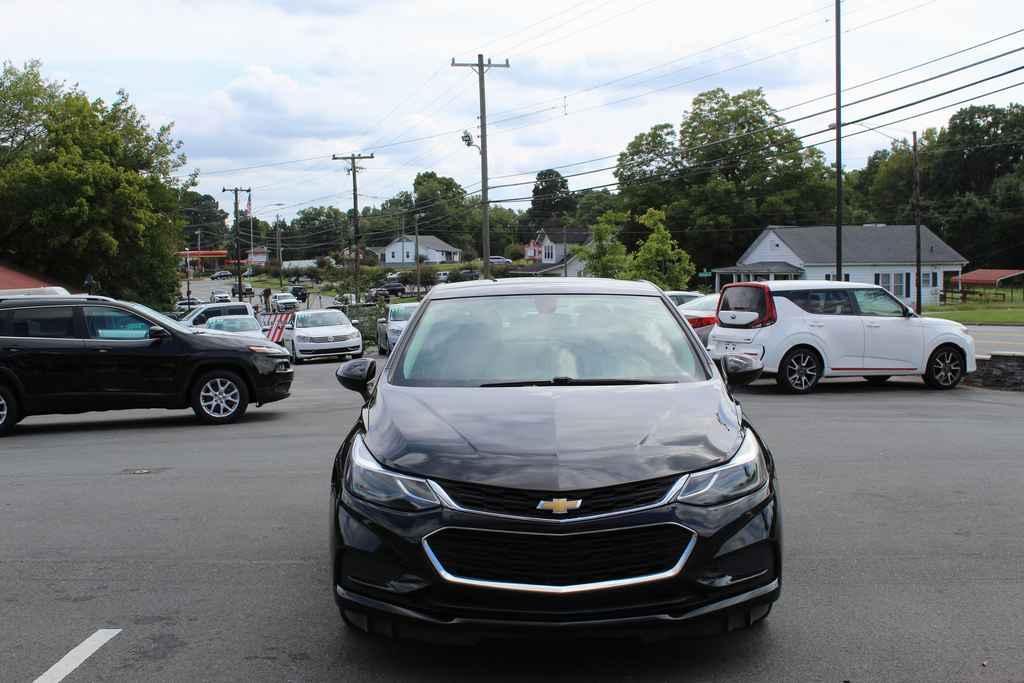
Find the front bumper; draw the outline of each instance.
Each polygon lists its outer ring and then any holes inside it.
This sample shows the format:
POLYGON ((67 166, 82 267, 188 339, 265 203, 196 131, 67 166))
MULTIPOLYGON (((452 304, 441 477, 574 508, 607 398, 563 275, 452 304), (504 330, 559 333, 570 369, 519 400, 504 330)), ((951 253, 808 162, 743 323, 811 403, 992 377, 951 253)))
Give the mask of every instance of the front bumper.
POLYGON ((666 630, 708 633, 744 626, 778 598, 781 584, 781 521, 773 480, 762 489, 741 500, 710 509, 676 504, 594 520, 583 520, 556 524, 500 518, 446 508, 418 514, 392 512, 355 498, 344 491, 336 502, 332 550, 335 599, 349 621, 370 631, 384 630, 414 638, 472 640, 491 634, 500 636, 546 632, 602 632, 666 630), (515 533, 577 534, 665 524, 678 525, 694 534, 677 571, 653 580, 572 592, 498 588, 453 580, 427 551, 422 539, 442 529, 456 527, 515 533))
POLYGON ((295 341, 294 346, 297 358, 331 357, 338 356, 359 355, 363 353, 363 344, 360 336, 352 339, 320 343, 295 341))
POLYGON ((294 377, 294 371, 287 356, 269 355, 258 355, 254 360, 256 371, 253 381, 253 395, 250 399, 260 405, 281 400, 290 396, 290 390, 294 377))

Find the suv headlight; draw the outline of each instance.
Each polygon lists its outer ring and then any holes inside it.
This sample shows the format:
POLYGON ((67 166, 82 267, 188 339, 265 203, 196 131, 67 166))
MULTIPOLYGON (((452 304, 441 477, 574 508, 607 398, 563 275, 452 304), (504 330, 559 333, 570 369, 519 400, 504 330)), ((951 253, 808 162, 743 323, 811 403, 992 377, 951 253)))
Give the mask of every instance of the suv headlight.
POLYGON ((690 475, 676 499, 680 502, 691 505, 708 506, 718 505, 747 495, 762 487, 768 479, 767 468, 758 442, 751 429, 747 429, 741 446, 729 462, 721 466, 690 475))
POLYGON ((370 502, 386 507, 404 511, 421 511, 437 507, 441 504, 425 480, 387 471, 373 458, 360 435, 354 439, 346 470, 345 481, 347 490, 354 495, 370 502))

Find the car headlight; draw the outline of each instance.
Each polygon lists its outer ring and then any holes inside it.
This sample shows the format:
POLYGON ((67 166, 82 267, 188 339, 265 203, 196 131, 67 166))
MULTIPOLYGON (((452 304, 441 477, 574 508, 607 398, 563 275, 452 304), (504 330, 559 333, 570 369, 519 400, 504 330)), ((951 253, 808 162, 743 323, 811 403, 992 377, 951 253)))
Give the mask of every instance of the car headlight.
POLYGON ((401 333, 402 331, 402 327, 392 326, 388 328, 389 333, 396 335, 401 333))
POLYGON ((259 345, 248 346, 248 348, 251 352, 265 354, 281 354, 283 350, 281 347, 271 347, 259 345))
POLYGON ((373 458, 360 435, 354 439, 347 465, 345 480, 347 490, 355 496, 376 504, 403 511, 420 511, 439 507, 440 502, 425 480, 395 473, 386 470, 373 458))
POLYGON ((300 342, 308 342, 310 341, 310 337, 303 335, 296 335, 296 340, 300 342))
POLYGON ((766 465, 757 439, 748 428, 741 446, 729 462, 724 465, 690 475, 679 494, 676 500, 690 505, 709 506, 718 505, 744 496, 755 491, 764 485, 768 477, 766 465))

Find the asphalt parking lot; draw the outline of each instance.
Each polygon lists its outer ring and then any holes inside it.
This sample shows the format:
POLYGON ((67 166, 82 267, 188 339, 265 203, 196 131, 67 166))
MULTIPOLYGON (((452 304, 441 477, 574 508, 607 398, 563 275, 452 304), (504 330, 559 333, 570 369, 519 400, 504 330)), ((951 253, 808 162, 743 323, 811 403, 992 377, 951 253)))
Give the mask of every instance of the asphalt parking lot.
POLYGON ((827 382, 811 397, 780 396, 768 382, 742 391, 743 406, 776 453, 786 518, 783 596, 764 624, 714 640, 660 642, 505 642, 464 649, 387 641, 346 631, 331 600, 327 551, 329 470, 336 447, 358 412, 359 398, 335 384, 333 361, 298 367, 293 398, 251 411, 243 423, 227 427, 199 427, 188 412, 153 411, 28 418, 15 435, 0 442, 0 681, 32 681, 100 628, 120 630, 64 680, 73 681, 287 680, 292 681, 467 680, 677 680, 869 681, 1024 680, 1024 455, 1024 395, 969 388, 937 393, 912 380, 875 388, 858 381, 827 382))

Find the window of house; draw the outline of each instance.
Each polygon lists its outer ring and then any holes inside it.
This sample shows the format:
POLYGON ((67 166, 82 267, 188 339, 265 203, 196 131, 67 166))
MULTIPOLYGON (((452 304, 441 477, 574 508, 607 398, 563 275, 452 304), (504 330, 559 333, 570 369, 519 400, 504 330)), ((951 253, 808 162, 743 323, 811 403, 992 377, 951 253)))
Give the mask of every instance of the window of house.
POLYGON ((892 292, 895 296, 900 298, 904 297, 904 279, 899 273, 895 273, 893 279, 893 287, 892 292))
POLYGON ((396 253, 393 249, 391 252, 391 256, 390 257, 392 260, 396 258, 396 253))
POLYGON ((880 273, 876 275, 876 283, 888 291, 892 291, 892 273, 880 273))

